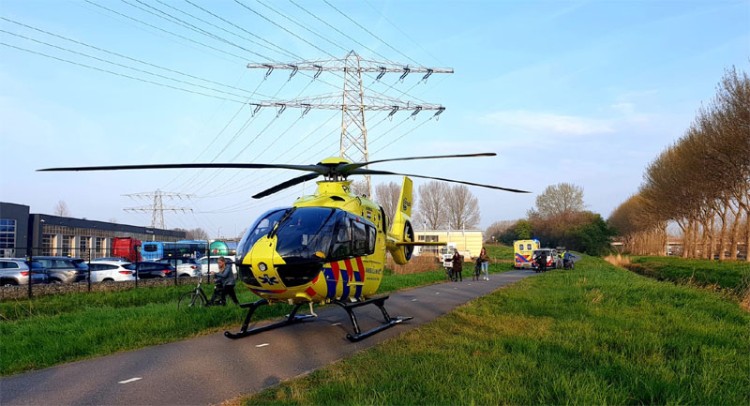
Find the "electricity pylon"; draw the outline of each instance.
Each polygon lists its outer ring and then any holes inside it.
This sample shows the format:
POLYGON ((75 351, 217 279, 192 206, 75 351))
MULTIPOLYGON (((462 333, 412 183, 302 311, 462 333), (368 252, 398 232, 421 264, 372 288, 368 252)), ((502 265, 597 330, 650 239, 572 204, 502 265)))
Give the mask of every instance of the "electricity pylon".
MULTIPOLYGON (((312 79, 316 79, 324 72, 344 72, 343 94, 333 94, 286 101, 271 101, 247 103, 256 106, 254 113, 262 107, 277 107, 279 115, 288 107, 304 109, 303 116, 312 109, 341 110, 342 114, 340 145, 340 156, 352 162, 367 162, 369 158, 367 143, 367 131, 364 111, 390 111, 389 118, 401 110, 412 111, 412 117, 424 110, 435 110, 438 117, 446 108, 438 104, 416 103, 396 99, 377 93, 373 95, 365 94, 362 78, 363 73, 377 73, 376 82, 389 72, 401 73, 400 80, 404 79, 409 73, 424 73, 422 80, 426 81, 433 73, 453 73, 453 68, 430 68, 419 66, 401 65, 389 62, 381 62, 362 59, 355 51, 350 51, 344 59, 337 59, 281 64, 266 63, 262 64, 249 63, 246 67, 256 69, 267 69, 266 78, 276 69, 292 70, 290 79, 299 71, 316 71, 312 79)), ((371 191, 370 176, 365 176, 368 195, 372 195, 371 191)))
POLYGON ((144 198, 154 201, 151 206, 136 207, 123 209, 124 211, 141 212, 152 212, 151 228, 165 229, 164 212, 169 211, 178 212, 176 211, 187 212, 192 212, 192 208, 178 207, 164 207, 163 202, 164 198, 170 199, 177 198, 181 200, 184 198, 189 199, 195 195, 169 192, 163 192, 157 189, 155 192, 149 192, 129 194, 122 195, 133 198, 144 198))

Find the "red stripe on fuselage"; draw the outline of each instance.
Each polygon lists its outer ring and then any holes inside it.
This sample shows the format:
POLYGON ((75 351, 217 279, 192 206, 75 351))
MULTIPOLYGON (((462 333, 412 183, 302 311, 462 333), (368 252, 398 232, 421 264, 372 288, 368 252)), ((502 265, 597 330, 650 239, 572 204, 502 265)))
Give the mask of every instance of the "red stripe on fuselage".
POLYGON ((360 282, 363 282, 365 278, 365 268, 363 262, 362 257, 357 257, 356 259, 358 270, 360 277, 360 282))
POLYGON ((350 259, 345 259, 344 261, 346 268, 347 273, 349 278, 349 281, 354 281, 353 272, 352 264, 350 259))

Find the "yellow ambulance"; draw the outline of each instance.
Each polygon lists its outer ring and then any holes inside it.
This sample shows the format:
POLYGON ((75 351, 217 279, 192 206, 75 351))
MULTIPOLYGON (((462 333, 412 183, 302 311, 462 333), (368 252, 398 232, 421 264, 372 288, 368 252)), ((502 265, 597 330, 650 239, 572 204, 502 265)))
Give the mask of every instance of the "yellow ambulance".
POLYGON ((536 239, 530 239, 528 240, 518 240, 514 241, 514 268, 519 269, 532 269, 532 256, 534 251, 540 249, 540 242, 536 239))

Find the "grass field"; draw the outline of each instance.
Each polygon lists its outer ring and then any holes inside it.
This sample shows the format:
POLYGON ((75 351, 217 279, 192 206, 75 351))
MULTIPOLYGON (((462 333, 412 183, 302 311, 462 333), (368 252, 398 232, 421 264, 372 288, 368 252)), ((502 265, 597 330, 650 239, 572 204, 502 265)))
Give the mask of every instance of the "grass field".
POLYGON ((745 297, 750 286, 750 263, 735 261, 711 261, 691 259, 685 259, 677 257, 631 257, 626 267, 634 272, 661 280, 667 280, 682 284, 689 284, 704 287, 709 287, 723 291, 739 298, 745 297))
POLYGON ((750 405, 750 316, 734 302, 706 290, 656 281, 613 266, 595 258, 585 258, 574 271, 552 271, 526 280, 470 303, 432 323, 300 379, 288 382, 241 401, 245 404, 537 404, 665 404, 750 405))
MULTIPOLYGON (((592 404, 617 403, 750 405, 750 315, 732 298, 706 289, 655 280, 613 266, 599 259, 587 257, 578 263, 575 271, 549 271, 474 301, 429 324, 355 356, 242 401, 247 404, 592 404)), ((172 341, 226 329, 237 329, 245 311, 233 306, 201 309, 195 313, 176 310, 176 296, 188 286, 142 289, 127 292, 79 294, 0 303, 0 374, 6 375, 90 357, 172 341)), ((445 281, 443 269, 417 273, 391 274, 383 282, 381 292, 445 281)), ((512 251, 507 248, 488 247, 495 261, 490 272, 508 271, 512 251)), ((260 318, 281 317, 289 307, 276 305, 259 309, 260 318)), ((238 286, 241 302, 254 300, 252 293, 238 286)))
MULTIPOLYGON (((35 298, 31 300, 14 300, 0 303, 0 334, 2 338, 0 356, 0 375, 7 375, 51 366, 67 362, 184 339, 192 336, 226 330, 238 330, 247 310, 232 305, 179 311, 176 306, 179 295, 191 289, 191 285, 177 286, 144 288, 118 292, 79 293, 35 298)), ((389 271, 383 280, 379 293, 385 293, 404 288, 442 282, 446 279, 444 271, 435 262, 432 271, 410 274, 396 275, 389 271)), ((289 312, 290 307, 283 304, 260 307, 254 314, 254 320, 282 317, 289 312)), ((251 302, 259 298, 242 285, 237 285, 237 292, 240 302, 251 302)), ((206 287, 209 296, 212 285, 206 287)), ((494 267, 490 270, 494 272, 501 270, 494 267)))

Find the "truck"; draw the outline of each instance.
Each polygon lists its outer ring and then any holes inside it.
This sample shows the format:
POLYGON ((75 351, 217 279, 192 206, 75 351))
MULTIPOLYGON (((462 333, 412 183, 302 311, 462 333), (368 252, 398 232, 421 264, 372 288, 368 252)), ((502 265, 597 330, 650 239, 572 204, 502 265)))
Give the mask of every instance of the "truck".
POLYGON ((137 262, 142 260, 140 253, 140 248, 142 244, 141 240, 130 237, 114 237, 112 243, 112 256, 123 258, 131 262, 137 262))
POLYGON ((540 243, 538 239, 529 239, 527 240, 517 240, 513 242, 514 250, 514 268, 519 269, 533 269, 533 257, 534 251, 540 249, 540 243))

